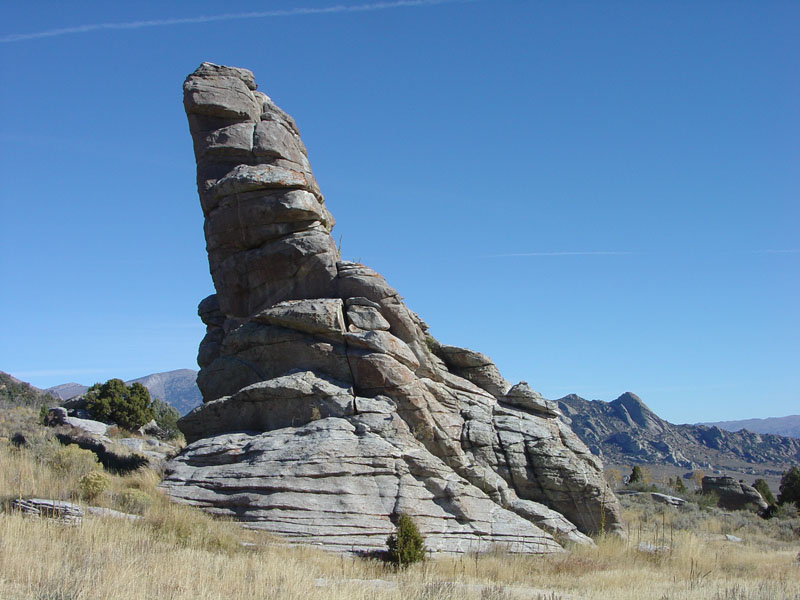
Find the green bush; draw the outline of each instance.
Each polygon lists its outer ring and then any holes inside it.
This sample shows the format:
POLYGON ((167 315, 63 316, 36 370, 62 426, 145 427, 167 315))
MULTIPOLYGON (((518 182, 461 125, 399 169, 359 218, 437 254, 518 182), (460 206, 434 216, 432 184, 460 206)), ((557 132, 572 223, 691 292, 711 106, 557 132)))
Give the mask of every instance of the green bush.
POLYGON ((793 466, 788 471, 784 472, 780 484, 779 495, 777 500, 779 504, 794 503, 797 508, 800 509, 800 468, 793 466))
POLYGON ((706 509, 718 507, 720 498, 718 493, 713 491, 705 492, 699 491, 695 493, 694 499, 698 506, 706 509))
POLYGON ((49 458, 48 462, 55 472, 65 476, 69 475, 81 477, 98 468, 98 459, 96 455, 89 450, 85 450, 74 444, 70 444, 56 449, 49 458))
POLYGON ((649 473, 639 465, 635 465, 632 469, 630 476, 629 475, 628 485, 639 483, 646 484, 650 482, 649 473))
POLYGON ((111 482, 110 477, 102 471, 91 471, 85 475, 80 479, 78 484, 83 498, 88 501, 95 501, 107 490, 111 482))
POLYGON ((128 430, 135 430, 153 419, 154 415, 148 390, 139 383, 134 383, 127 387, 121 379, 112 379, 103 384, 97 383, 90 388, 85 395, 87 409, 91 412, 94 417, 101 420, 109 420, 128 430))
POLYGON ((759 478, 754 481, 753 486, 761 495, 764 500, 770 505, 776 505, 776 500, 769 487, 767 483, 764 479, 759 478))
POLYGON ((180 435, 180 431, 176 423, 180 416, 179 412, 173 407, 160 399, 154 398, 151 405, 156 423, 160 429, 164 432, 164 436, 168 439, 174 439, 180 435))
POLYGON ((396 533, 390 535, 387 540, 389 560, 400 567, 406 566, 412 563, 424 560, 425 556, 424 544, 424 540, 416 525, 408 515, 401 513, 398 519, 397 529, 396 533))
POLYGON ((153 503, 153 499, 148 494, 141 490, 137 489, 125 489, 116 497, 116 502, 120 509, 126 512, 143 515, 153 503))

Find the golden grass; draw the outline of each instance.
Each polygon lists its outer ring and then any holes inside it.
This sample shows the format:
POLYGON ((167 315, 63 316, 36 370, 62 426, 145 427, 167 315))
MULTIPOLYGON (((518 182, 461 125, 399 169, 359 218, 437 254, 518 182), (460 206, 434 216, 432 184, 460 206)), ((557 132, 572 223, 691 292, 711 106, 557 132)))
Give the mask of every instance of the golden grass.
MULTIPOLYGON (((465 599, 500 600, 529 597, 538 600, 594 599, 603 600, 800 600, 800 538, 781 540, 770 534, 778 529, 747 517, 697 511, 693 513, 631 502, 625 512, 630 534, 627 541, 612 537, 599 538, 595 548, 575 547, 569 554, 547 557, 510 556, 500 552, 488 555, 437 558, 399 572, 379 562, 332 555, 310 548, 286 547, 267 534, 245 530, 230 522, 216 520, 190 508, 169 503, 157 490, 158 474, 144 470, 125 477, 114 476, 101 502, 112 507, 123 490, 136 489, 153 499, 142 520, 134 522, 104 518, 85 518, 81 526, 63 526, 51 521, 24 518, 13 512, 0 513, 0 597, 4 600, 124 600, 285 599, 380 600, 465 599), (640 542, 671 546, 669 551, 655 554, 638 550, 640 542), (743 537, 741 544, 723 540, 726 532, 743 537)), ((0 451, 0 494, 5 498, 24 496, 77 499, 76 482, 57 474, 36 452, 1 446, 0 451)))

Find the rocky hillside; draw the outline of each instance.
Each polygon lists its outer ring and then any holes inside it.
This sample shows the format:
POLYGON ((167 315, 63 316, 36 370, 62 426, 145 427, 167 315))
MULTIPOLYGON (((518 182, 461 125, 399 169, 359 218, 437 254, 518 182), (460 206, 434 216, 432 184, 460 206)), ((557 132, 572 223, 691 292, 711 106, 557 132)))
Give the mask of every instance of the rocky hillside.
POLYGON ((607 461, 618 464, 645 463, 669 463, 685 469, 715 468, 737 463, 785 465, 800 463, 800 440, 772 434, 761 434, 748 431, 729 432, 716 426, 696 425, 675 425, 661 419, 646 406, 639 397, 631 393, 625 393, 612 402, 589 401, 573 394, 557 400, 558 405, 572 429, 593 452, 607 461))
POLYGON ((198 371, 190 369, 182 369, 152 374, 126 382, 129 385, 136 382, 140 383, 148 389, 152 398, 158 398, 169 404, 178 410, 179 414, 184 415, 202 403, 202 397, 196 381, 198 371))
MULTIPOLYGON (((196 383, 197 371, 190 369, 180 369, 171 371, 152 374, 132 380, 126 381, 127 385, 137 382, 143 384, 150 393, 151 397, 160 399, 177 409, 182 416, 203 402, 202 397, 196 383)), ((68 383, 49 388, 45 391, 63 400, 85 393, 89 387, 78 383, 68 383)))
POLYGON ((50 387, 46 391, 62 400, 66 400, 83 394, 88 390, 89 386, 84 385, 76 382, 70 382, 50 387))
POLYGON ((14 377, 7 373, 0 371, 0 405, 5 406, 22 405, 36 407, 46 404, 55 404, 56 398, 47 391, 35 387, 14 377))
POLYGON ((184 82, 184 101, 197 163, 197 180, 211 274, 217 293, 201 301, 197 312, 208 328, 198 353, 198 382, 205 403, 178 422, 189 444, 168 466, 163 488, 175 499, 283 536, 287 540, 345 552, 370 552, 382 549, 400 512, 413 517, 433 552, 475 552, 498 548, 517 553, 561 553, 559 539, 588 544, 586 534, 622 531, 619 503, 603 477, 602 464, 558 417, 557 408, 523 383, 512 386, 484 354, 439 343, 381 275, 359 263, 341 261, 330 233, 334 222, 313 175, 295 121, 258 90, 251 71, 204 63, 184 82))
POLYGON ((792 437, 800 439, 800 415, 791 415, 784 417, 778 417, 759 419, 754 419, 700 423, 697 425, 715 426, 728 431, 737 431, 745 429, 751 432, 763 434, 776 434, 781 436, 792 437))

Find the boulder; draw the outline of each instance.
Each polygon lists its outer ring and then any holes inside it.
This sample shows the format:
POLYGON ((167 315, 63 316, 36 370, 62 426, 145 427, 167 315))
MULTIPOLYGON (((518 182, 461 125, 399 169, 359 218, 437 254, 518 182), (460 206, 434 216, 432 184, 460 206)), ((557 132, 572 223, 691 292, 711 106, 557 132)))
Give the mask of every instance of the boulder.
POLYGON ((96 420, 80 418, 69 416, 66 408, 62 407, 54 407, 49 409, 45 418, 45 424, 51 426, 65 425, 79 429, 89 434, 99 435, 103 436, 108 432, 109 425, 96 420))
POLYGON ((733 510, 739 510, 747 508, 749 506, 754 506, 761 510, 767 509, 768 505, 759 492, 753 487, 728 476, 704 476, 701 482, 703 493, 716 493, 719 497, 718 505, 722 508, 733 510))
POLYGON ((371 552, 382 549, 399 512, 412 516, 431 551, 459 553, 500 549, 521 554, 562 552, 561 542, 592 543, 588 536, 602 529, 622 534, 619 503, 603 477, 601 464, 559 418, 559 408, 522 383, 512 388, 488 357, 472 350, 439 344, 381 275, 362 264, 339 260, 330 230, 334 222, 317 187, 294 121, 257 89, 250 71, 204 63, 184 84, 184 98, 197 161, 198 190, 204 215, 209 264, 217 293, 200 302, 198 313, 208 329, 198 355, 198 381, 205 403, 178 421, 189 443, 167 466, 162 487, 175 499, 283 536, 287 540, 344 552, 371 552))
POLYGON ((24 499, 19 498, 11 501, 11 508, 27 516, 53 519, 62 523, 72 525, 79 525, 84 515, 83 511, 78 505, 68 502, 56 500, 36 498, 24 499))
POLYGON ((651 492, 650 495, 653 500, 660 503, 678 507, 685 505, 687 501, 681 498, 669 495, 659 493, 655 492, 651 492))

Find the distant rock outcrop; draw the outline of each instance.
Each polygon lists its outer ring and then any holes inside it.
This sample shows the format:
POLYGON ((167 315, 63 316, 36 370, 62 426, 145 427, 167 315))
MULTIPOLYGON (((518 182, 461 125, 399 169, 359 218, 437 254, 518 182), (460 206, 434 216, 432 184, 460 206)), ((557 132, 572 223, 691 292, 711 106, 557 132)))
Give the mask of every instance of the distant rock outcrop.
POLYGON ((703 493, 714 493, 718 494, 720 507, 732 510, 739 510, 751 505, 761 510, 765 510, 768 506, 768 504, 757 490, 753 487, 728 476, 721 476, 717 477, 707 476, 702 478, 702 487, 703 493))
POLYGON ((200 346, 198 383, 205 402, 178 423, 190 443, 169 465, 163 486, 174 498, 282 535, 289 540, 347 552, 366 552, 383 549, 397 513, 412 515, 432 551, 465 552, 501 547, 512 552, 543 553, 562 551, 557 539, 584 542, 601 528, 622 533, 619 504, 603 478, 601 463, 559 417, 558 408, 524 384, 509 385, 486 355, 438 343, 382 276, 364 265, 340 260, 330 232, 334 223, 314 178, 294 121, 257 88, 250 71, 204 63, 184 83, 184 101, 193 140, 210 267, 217 293, 201 302, 198 311, 208 331, 200 346))
POLYGON ((575 395, 570 395, 556 401, 572 429, 595 454, 615 464, 648 463, 670 464, 687 469, 721 467, 733 461, 755 464, 788 465, 800 462, 800 440, 771 434, 759 434, 744 430, 735 432, 726 431, 715 426, 695 425, 675 425, 661 419, 654 413, 634 394, 627 392, 612 402, 588 401, 575 395))

